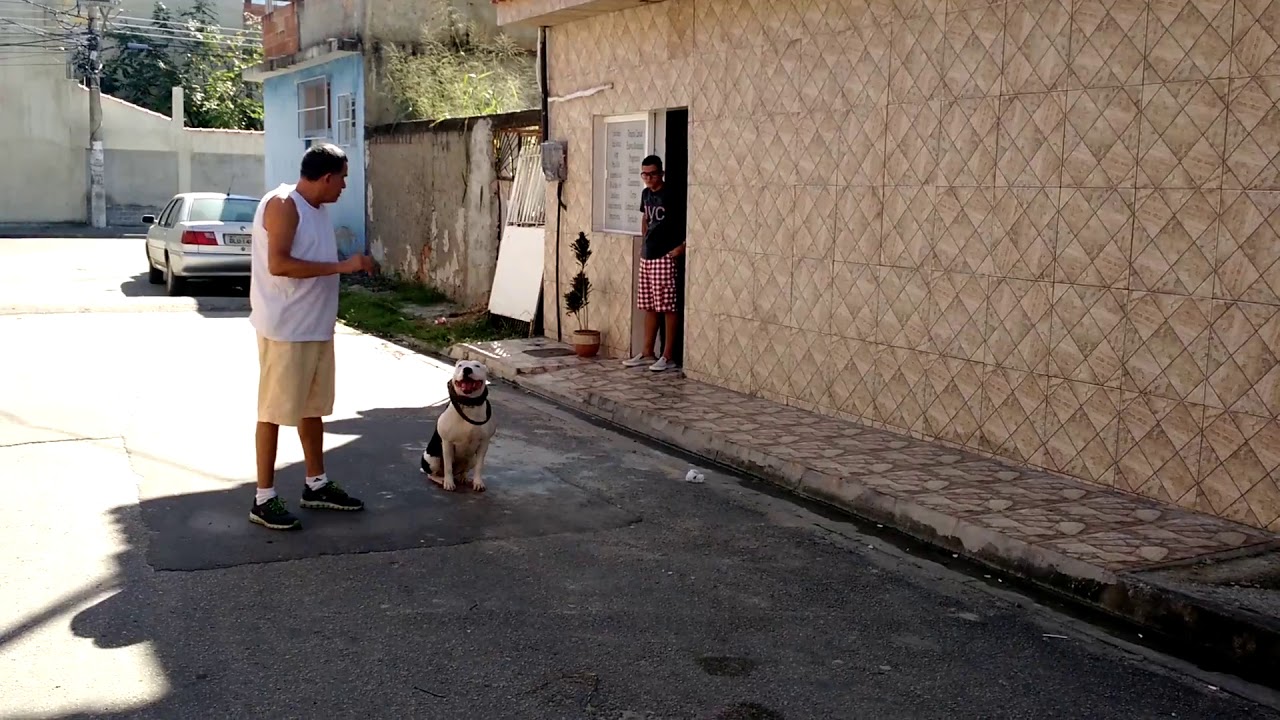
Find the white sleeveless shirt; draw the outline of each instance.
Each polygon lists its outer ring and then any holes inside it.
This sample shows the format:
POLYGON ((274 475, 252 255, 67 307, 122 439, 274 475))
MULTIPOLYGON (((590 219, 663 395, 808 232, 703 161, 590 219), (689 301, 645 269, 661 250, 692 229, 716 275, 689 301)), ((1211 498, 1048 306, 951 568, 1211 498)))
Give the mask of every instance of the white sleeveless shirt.
POLYGON ((295 184, 283 184, 263 196, 256 211, 252 227, 250 303, 251 307, 250 322, 260 335, 271 340, 292 342, 325 341, 333 339, 338 309, 340 279, 338 275, 299 279, 271 275, 268 269, 268 237, 263 220, 265 208, 271 199, 283 197, 292 198, 298 214, 298 224, 290 254, 296 259, 317 262, 338 262, 338 256, 335 232, 325 207, 315 207, 297 193, 295 184))

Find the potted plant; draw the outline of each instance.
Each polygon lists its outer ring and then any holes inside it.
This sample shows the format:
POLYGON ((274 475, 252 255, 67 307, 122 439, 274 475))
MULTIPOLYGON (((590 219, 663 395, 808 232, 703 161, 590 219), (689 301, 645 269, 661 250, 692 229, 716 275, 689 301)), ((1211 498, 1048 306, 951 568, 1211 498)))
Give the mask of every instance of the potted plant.
POLYGON ((585 272, 586 264, 592 253, 589 241, 584 232, 580 232, 571 247, 579 268, 572 280, 570 291, 565 294, 564 298, 568 314, 573 316, 578 322, 578 329, 574 331, 572 341, 577 355, 584 358, 593 357, 598 353, 601 344, 599 331, 589 329, 588 310, 590 299, 591 283, 585 272))

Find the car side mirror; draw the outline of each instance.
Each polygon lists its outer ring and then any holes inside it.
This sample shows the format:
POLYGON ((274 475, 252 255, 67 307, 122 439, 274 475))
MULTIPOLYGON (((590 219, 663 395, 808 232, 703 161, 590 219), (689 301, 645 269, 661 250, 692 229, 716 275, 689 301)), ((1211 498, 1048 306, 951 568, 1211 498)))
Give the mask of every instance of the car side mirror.
POLYGON ((156 220, 156 216, 152 215, 143 215, 142 218, 142 223, 146 225, 150 225, 155 224, 156 220))

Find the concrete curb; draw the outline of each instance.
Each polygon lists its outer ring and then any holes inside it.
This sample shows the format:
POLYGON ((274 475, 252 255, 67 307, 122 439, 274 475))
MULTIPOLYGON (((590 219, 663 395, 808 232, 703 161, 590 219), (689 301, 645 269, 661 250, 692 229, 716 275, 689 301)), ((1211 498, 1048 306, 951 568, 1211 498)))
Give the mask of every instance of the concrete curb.
POLYGON ((125 237, 144 237, 147 231, 147 226, 112 226, 105 228, 93 228, 86 225, 70 224, 0 224, 0 239, 40 238, 45 239, 65 238, 78 239, 111 239, 125 237))
MULTIPOLYGON (((1280 690, 1280 620, 1213 602, 1160 583, 1151 582, 1135 574, 1113 572, 945 514, 919 504, 885 495, 854 480, 830 476, 750 447, 739 446, 715 434, 648 414, 589 391, 577 397, 551 388, 544 375, 518 371, 499 362, 490 364, 491 373, 547 400, 605 420, 630 431, 766 481, 798 495, 878 523, 1051 592, 1069 602, 1120 620, 1152 636, 1151 642, 1256 683, 1280 690)), ((454 357, 463 353, 450 349, 454 357)))

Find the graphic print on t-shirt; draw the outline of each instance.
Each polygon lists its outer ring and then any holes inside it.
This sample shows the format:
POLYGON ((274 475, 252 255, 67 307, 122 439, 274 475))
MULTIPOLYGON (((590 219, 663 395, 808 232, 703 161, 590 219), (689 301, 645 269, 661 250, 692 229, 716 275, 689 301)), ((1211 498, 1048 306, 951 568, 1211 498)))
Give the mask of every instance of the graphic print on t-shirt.
POLYGON ((681 244, 680 231, 675 220, 668 217, 675 214, 667 202, 666 187, 654 192, 647 188, 643 189, 640 209, 648 223, 648 229, 643 239, 642 258, 651 259, 662 257, 681 244))

